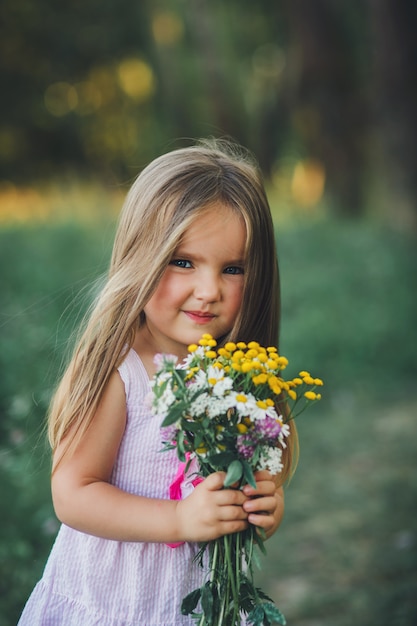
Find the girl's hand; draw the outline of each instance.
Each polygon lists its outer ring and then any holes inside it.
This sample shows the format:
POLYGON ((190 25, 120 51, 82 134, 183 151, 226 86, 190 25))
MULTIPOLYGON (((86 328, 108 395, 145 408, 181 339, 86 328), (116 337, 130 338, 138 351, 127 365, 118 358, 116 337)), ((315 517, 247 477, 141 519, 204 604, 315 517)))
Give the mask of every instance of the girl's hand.
POLYGON ((243 509, 248 515, 248 521, 252 524, 261 528, 265 531, 267 537, 269 537, 276 531, 280 524, 283 516, 284 508, 284 499, 282 487, 277 488, 274 477, 267 471, 260 471, 255 473, 255 477, 257 488, 255 489, 247 484, 243 489, 243 493, 248 498, 243 504, 243 509))
POLYGON ((212 474, 199 484, 189 496, 183 500, 178 501, 176 509, 179 535, 183 541, 203 542, 216 539, 224 535, 242 531, 248 527, 248 514, 243 507, 248 497, 239 489, 223 489, 226 473, 218 472, 212 474))

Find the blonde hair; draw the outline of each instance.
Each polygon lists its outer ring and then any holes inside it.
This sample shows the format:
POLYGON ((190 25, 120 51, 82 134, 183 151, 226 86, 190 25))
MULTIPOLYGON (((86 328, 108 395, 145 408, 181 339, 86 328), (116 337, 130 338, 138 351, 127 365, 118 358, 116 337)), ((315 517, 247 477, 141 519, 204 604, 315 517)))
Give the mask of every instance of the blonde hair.
MULTIPOLYGON (((183 235, 192 222, 214 203, 219 202, 238 212, 244 219, 247 234, 246 245, 245 280, 241 308, 234 325, 227 337, 217 338, 220 342, 230 340, 257 341, 262 345, 276 345, 278 341, 280 314, 280 288, 273 223, 261 175, 251 155, 241 147, 226 141, 207 140, 190 147, 178 149, 157 158, 142 171, 133 184, 126 198, 119 221, 107 280, 91 310, 84 329, 50 407, 48 429, 49 440, 53 450, 67 437, 65 451, 75 447, 93 419, 104 389, 111 375, 132 345, 135 332, 144 319, 144 307, 152 295, 183 235)), ((296 431, 292 423, 292 433, 287 451, 283 479, 289 474, 297 447, 296 431)))

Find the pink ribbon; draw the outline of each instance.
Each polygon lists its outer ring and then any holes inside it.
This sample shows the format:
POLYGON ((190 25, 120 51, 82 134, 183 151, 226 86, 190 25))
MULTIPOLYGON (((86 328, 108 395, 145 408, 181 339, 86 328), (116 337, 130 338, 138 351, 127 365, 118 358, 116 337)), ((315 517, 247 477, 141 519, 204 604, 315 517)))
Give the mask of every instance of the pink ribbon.
MULTIPOLYGON (((179 464, 177 473, 174 479, 169 488, 169 495, 171 500, 179 500, 183 499, 183 495, 182 488, 184 485, 186 480, 185 469, 190 456, 188 452, 186 456, 187 460, 186 462, 180 462, 179 464)), ((204 479, 198 476, 189 482, 195 487, 204 479)), ((186 542, 178 542, 176 543, 168 543, 165 544, 172 548, 176 548, 184 544, 186 542)))

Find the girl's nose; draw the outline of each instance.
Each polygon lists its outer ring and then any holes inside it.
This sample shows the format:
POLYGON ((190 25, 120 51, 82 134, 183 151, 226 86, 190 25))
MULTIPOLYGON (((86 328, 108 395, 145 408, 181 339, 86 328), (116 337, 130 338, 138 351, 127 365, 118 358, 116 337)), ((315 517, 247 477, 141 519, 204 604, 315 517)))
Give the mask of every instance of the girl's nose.
POLYGON ((219 301, 221 292, 219 279, 215 276, 207 272, 202 274, 197 278, 194 290, 194 293, 197 299, 208 303, 219 301))

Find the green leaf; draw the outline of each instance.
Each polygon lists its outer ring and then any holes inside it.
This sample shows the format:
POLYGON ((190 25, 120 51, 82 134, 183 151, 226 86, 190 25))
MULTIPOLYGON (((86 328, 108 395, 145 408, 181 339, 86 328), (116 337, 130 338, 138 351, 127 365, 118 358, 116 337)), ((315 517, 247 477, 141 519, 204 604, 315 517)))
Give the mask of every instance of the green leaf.
POLYGON ((199 550, 193 560, 201 566, 199 567, 204 567, 204 559, 206 554, 206 550, 209 545, 210 542, 206 542, 199 544, 199 550))
POLYGON ((200 599, 201 595, 201 587, 193 591, 184 598, 181 605, 181 611, 182 615, 187 615, 193 612, 197 605, 200 599))
POLYGON ((270 603, 262 604, 264 611, 265 615, 270 622, 275 623, 275 622, 281 626, 286 626, 286 619, 282 613, 274 604, 270 603))
POLYGON ((264 622, 265 614, 262 605, 257 605, 249 614, 247 618, 248 623, 253 625, 251 626, 264 626, 264 622))
POLYGON ((252 562, 255 567, 257 570, 261 570, 262 568, 261 561, 257 550, 254 550, 252 553, 252 562))
POLYGON ((185 410, 186 410, 187 406, 185 402, 178 402, 177 404, 173 405, 170 409, 168 414, 163 421, 161 427, 165 427, 175 423, 179 419, 180 419, 185 410))
POLYGON ((240 480, 243 474, 243 467, 241 461, 235 459, 229 466, 224 483, 224 487, 229 487, 240 480))
POLYGON ((258 528, 257 530, 256 543, 263 555, 266 555, 267 553, 264 543, 267 537, 266 536, 264 529, 258 528))
POLYGON ((212 454, 207 457, 207 459, 211 466, 216 468, 219 470, 223 470, 229 466, 235 459, 235 455, 230 452, 222 452, 220 453, 212 454))
POLYGON ((239 602, 242 610, 247 614, 251 612, 255 608, 256 594, 256 590, 254 584, 241 572, 241 582, 239 592, 239 602))
POLYGON ((158 378, 158 384, 154 386, 153 392, 154 396, 159 399, 163 394, 167 386, 169 381, 165 380, 161 383, 160 383, 158 378))
POLYGON ((207 582, 202 589, 201 598, 201 603, 205 618, 208 623, 212 623, 214 602, 213 589, 210 582, 207 582))
POLYGON ((185 434, 182 430, 177 433, 176 441, 177 445, 177 454, 180 461, 185 462, 185 455, 184 440, 185 434))
POLYGON ((192 420, 187 419, 183 418, 181 421, 181 426, 184 430, 189 432, 196 433, 201 429, 201 425, 199 423, 192 420))
POLYGON ((258 587, 256 587, 256 590, 257 596, 263 600, 265 600, 269 603, 273 604, 273 601, 271 597, 266 594, 263 590, 258 587))
POLYGON ((184 382, 187 375, 187 371, 183 369, 181 369, 175 368, 174 372, 174 376, 177 380, 177 381, 182 383, 184 382))
POLYGON ((241 461, 243 468, 243 474, 246 482, 254 488, 256 488, 256 482, 252 468, 249 463, 245 460, 241 461))
POLYGON ((277 624, 281 626, 286 626, 286 620, 284 616, 278 608, 272 603, 263 603, 257 605, 254 610, 249 613, 247 622, 253 626, 269 626, 272 624, 277 624))

